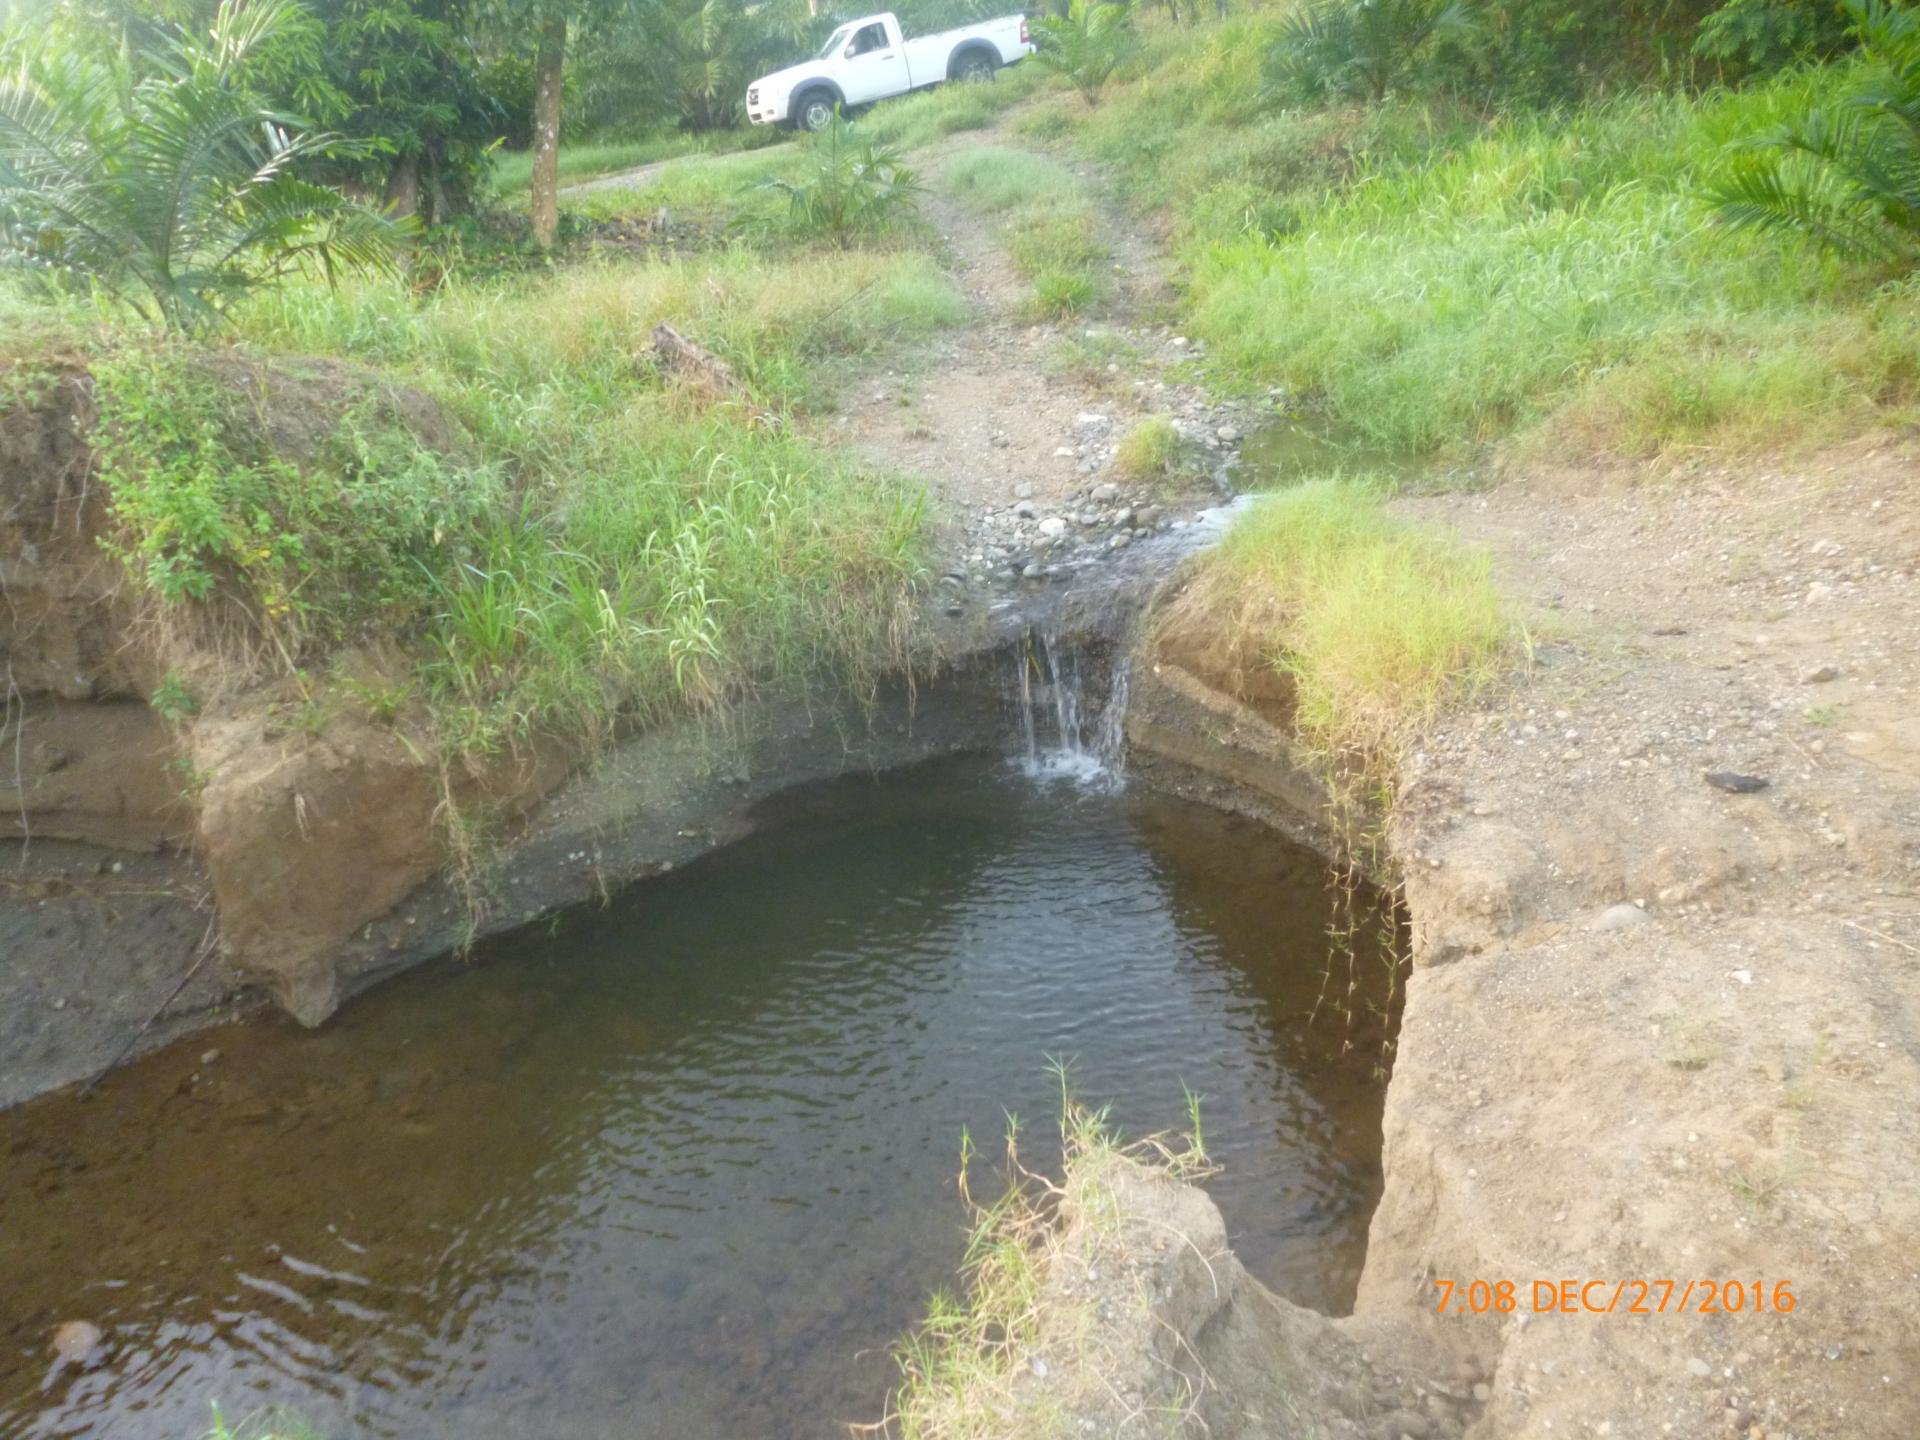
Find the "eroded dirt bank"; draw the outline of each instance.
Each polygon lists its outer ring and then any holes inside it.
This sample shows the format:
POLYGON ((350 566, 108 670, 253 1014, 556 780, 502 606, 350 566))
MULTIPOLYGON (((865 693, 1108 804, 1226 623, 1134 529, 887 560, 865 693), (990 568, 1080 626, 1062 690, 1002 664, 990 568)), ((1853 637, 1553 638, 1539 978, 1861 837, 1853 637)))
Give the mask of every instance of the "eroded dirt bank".
MULTIPOLYGON (((1910 1437, 1920 1425, 1920 1125, 1911 1099, 1920 1088, 1920 663, 1907 634, 1920 597, 1920 521, 1911 451, 1864 447, 1812 463, 1723 474, 1517 475, 1489 493, 1403 501, 1406 516, 1483 543, 1532 630, 1532 663, 1497 695, 1447 721, 1404 761, 1391 839, 1413 924, 1414 962, 1385 1120, 1385 1189, 1353 1318, 1304 1318, 1245 1282, 1219 1252, 1182 1301, 1166 1283, 1140 1291, 1158 1326, 1182 1326, 1188 1364, 1157 1391, 1168 1433, 1207 1426, 1209 1433, 1524 1436, 1910 1437), (1360 1384, 1295 1388, 1280 1406, 1218 1336, 1239 1331, 1242 1313, 1286 1317, 1263 1342, 1277 1368, 1322 1345, 1360 1384)), ((1143 657, 1132 741, 1192 790, 1283 812, 1312 786, 1285 745, 1285 699, 1223 653, 1188 616, 1143 657)))

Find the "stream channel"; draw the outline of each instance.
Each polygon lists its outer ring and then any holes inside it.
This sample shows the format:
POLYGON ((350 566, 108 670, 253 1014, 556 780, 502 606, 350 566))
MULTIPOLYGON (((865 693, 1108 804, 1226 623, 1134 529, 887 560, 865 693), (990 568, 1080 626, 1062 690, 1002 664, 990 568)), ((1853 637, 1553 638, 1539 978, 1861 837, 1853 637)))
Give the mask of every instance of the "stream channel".
POLYGON ((684 870, 383 985, 313 1034, 261 1018, 202 1033, 110 1074, 90 1096, 53 1095, 0 1116, 0 1436, 198 1440, 218 1403, 229 1425, 282 1405, 330 1440, 827 1436, 880 1416, 894 1373, 889 1350, 960 1263, 967 1217, 954 1185, 963 1128, 991 1159, 975 1163, 974 1192, 991 1194, 1008 1111, 1021 1118, 1021 1161, 1038 1169, 1056 1160, 1060 1086, 1048 1059, 1068 1060, 1074 1089, 1131 1135, 1186 1126, 1185 1087, 1196 1093, 1219 1174, 1207 1182, 1249 1270, 1287 1297, 1337 1314, 1350 1305, 1378 1192, 1386 965, 1329 944, 1336 907, 1324 862, 1252 822, 1122 782, 1096 760, 1042 755, 968 757, 786 793, 753 837, 684 870), (101 1342, 83 1362, 56 1357, 52 1337, 72 1320, 98 1327, 101 1342), (1355 1022, 1315 1001, 1358 984, 1355 1022))

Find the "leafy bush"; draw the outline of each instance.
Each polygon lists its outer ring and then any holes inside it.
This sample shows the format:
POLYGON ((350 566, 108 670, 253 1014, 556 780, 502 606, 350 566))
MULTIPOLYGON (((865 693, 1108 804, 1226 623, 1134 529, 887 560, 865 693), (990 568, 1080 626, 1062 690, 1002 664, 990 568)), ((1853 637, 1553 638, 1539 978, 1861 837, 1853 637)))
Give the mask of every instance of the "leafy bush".
POLYGON ((1839 0, 1858 32, 1867 63, 1860 80, 1829 109, 1813 108, 1801 119, 1758 135, 1711 192, 1720 218, 1737 227, 1798 233, 1823 248, 1857 258, 1920 260, 1920 12, 1889 0, 1839 0))
POLYGON ((1379 102, 1438 44, 1468 45, 1479 33, 1472 9, 1462 0, 1312 0, 1283 24, 1272 67, 1280 84, 1314 100, 1339 95, 1379 102))
POLYGON ((241 83, 245 59, 301 21, 291 0, 223 0, 209 35, 170 31, 150 73, 137 79, 124 55, 99 60, 70 48, 42 46, 0 88, 0 262, 75 288, 101 287, 174 328, 203 327, 244 291, 295 268, 332 276, 342 269, 378 269, 390 263, 401 228, 328 188, 298 178, 300 163, 349 150, 335 136, 290 133, 288 118, 265 108, 241 83))
POLYGON ((126 350, 95 361, 94 379, 100 414, 93 442, 116 522, 113 545, 133 575, 166 605, 223 601, 235 604, 254 632, 295 662, 311 643, 339 643, 363 625, 397 626, 419 616, 434 594, 434 577, 462 561, 477 521, 499 501, 499 476, 491 469, 457 465, 421 445, 368 402, 350 410, 320 453, 299 464, 271 449, 248 402, 250 386, 205 368, 190 352, 171 348, 126 350))
POLYGON ((1041 66, 1065 77, 1090 105, 1097 104, 1102 88, 1115 71, 1138 51, 1138 41, 1127 6, 1109 0, 1073 0, 1065 15, 1044 15, 1031 22, 1036 49, 1034 60, 1041 66))
POLYGON ((785 195, 789 201, 788 226, 797 234, 822 237, 844 248, 857 238, 879 233, 916 214, 922 184, 896 151, 879 147, 871 140, 858 140, 845 118, 837 114, 831 124, 812 138, 805 165, 798 179, 773 178, 764 187, 785 195))
POLYGON ((1694 47, 1695 54, 1742 72, 1765 73, 1777 70, 1802 59, 1831 56, 1844 47, 1848 39, 1847 18, 1832 0, 1729 0, 1703 19, 1694 47))

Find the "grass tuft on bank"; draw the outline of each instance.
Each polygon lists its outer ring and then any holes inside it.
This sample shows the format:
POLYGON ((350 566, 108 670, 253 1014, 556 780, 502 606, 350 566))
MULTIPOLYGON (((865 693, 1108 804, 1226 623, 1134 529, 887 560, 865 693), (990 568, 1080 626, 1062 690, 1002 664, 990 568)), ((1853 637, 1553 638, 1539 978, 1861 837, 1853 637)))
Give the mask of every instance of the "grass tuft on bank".
POLYGON ((1193 580, 1164 623, 1193 619, 1226 637, 1223 643, 1291 680, 1296 731, 1341 773, 1372 778, 1395 760, 1402 746, 1449 705, 1470 696, 1497 676, 1519 636, 1490 578, 1488 557, 1443 535, 1401 524, 1388 513, 1384 486, 1336 477, 1315 480, 1262 497, 1199 562, 1193 580))
MULTIPOLYGON (((901 1377, 878 1433, 899 1440, 984 1440, 1064 1434, 1070 1411, 1093 1397, 1060 1393, 1059 1384, 1074 1376, 1087 1383, 1104 1383, 1104 1357, 1091 1342, 1102 1300, 1090 1293, 1084 1277, 1098 1269, 1123 1270, 1120 1253, 1105 1254, 1137 1220, 1122 1214, 1114 1179, 1122 1168, 1174 1180, 1195 1180, 1214 1171, 1204 1146, 1197 1098, 1189 1095, 1190 1132, 1180 1137, 1158 1135, 1128 1143, 1117 1134, 1105 1110, 1091 1110, 1072 1097, 1062 1068, 1061 1174, 1058 1179, 1033 1173, 1019 1163, 1019 1129, 1010 1123, 1000 1194, 977 1202, 967 1186, 977 1152, 964 1134, 961 1164, 962 1195, 974 1217, 962 1268, 962 1289, 935 1293, 923 1323, 894 1350, 901 1377), (1046 1385, 1031 1384, 1032 1364, 1045 1353, 1044 1367, 1058 1378, 1046 1385)), ((1138 1297, 1124 1294, 1103 1303, 1136 1303, 1138 1297)))

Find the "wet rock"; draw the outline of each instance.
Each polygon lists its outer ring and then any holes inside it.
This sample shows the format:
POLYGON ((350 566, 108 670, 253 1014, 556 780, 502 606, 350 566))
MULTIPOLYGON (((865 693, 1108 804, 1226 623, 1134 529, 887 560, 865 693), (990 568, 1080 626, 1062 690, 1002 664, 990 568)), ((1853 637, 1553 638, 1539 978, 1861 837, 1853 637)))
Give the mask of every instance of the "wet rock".
POLYGON ((61 1364, 84 1366, 91 1364, 99 1357, 104 1337, 99 1327, 85 1320, 69 1320, 56 1327, 52 1336, 52 1347, 61 1364))
POLYGON ((1121 492, 1120 487, 1116 484, 1109 482, 1094 487, 1090 493, 1090 499, 1096 504, 1112 504, 1120 498, 1121 492))
POLYGON ((1050 516, 1040 521, 1037 528, 1041 535, 1050 538, 1057 539, 1066 533, 1067 525, 1066 520, 1058 516, 1050 516))

